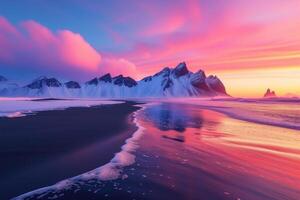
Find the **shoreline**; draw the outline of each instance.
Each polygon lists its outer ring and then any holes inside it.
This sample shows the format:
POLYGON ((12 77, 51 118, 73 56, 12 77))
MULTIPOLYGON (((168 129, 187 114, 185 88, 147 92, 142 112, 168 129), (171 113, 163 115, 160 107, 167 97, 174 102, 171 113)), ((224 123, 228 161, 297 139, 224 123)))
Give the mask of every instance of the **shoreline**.
POLYGON ((78 175, 60 181, 55 184, 34 190, 12 198, 13 200, 32 199, 40 199, 39 195, 43 197, 49 194, 54 193, 62 189, 68 190, 71 189, 82 182, 95 182, 108 181, 113 181, 121 178, 122 180, 127 179, 128 175, 123 171, 125 167, 129 166, 134 165, 136 156, 133 154, 139 147, 138 142, 143 135, 144 129, 138 122, 136 116, 138 112, 144 110, 145 108, 144 106, 140 106, 140 108, 132 113, 128 116, 128 120, 130 120, 130 123, 134 123, 136 128, 131 137, 125 140, 125 144, 122 145, 119 152, 115 153, 111 160, 105 164, 97 168, 78 175))
POLYGON ((124 143, 137 129, 133 121, 133 113, 140 109, 135 102, 125 102, 120 104, 95 106, 86 108, 68 108, 64 110, 40 111, 35 114, 19 118, 0 118, 0 128, 5 131, 1 135, 0 153, 3 155, 0 160, 3 164, 0 168, 1 177, 0 186, 2 191, 0 195, 2 199, 12 198, 38 188, 49 186, 67 178, 76 176, 83 173, 96 168, 110 161, 111 159, 124 143))
POLYGON ((19 196, 13 199, 59 199, 63 200, 80 199, 180 199, 197 199, 200 195, 204 199, 282 199, 283 195, 295 200, 299 190, 297 189, 294 165, 298 166, 296 159, 281 154, 285 147, 292 148, 297 142, 291 142, 298 138, 296 131, 290 130, 283 137, 278 128, 274 126, 273 128, 232 118, 218 112, 200 108, 196 105, 190 105, 183 107, 177 104, 168 104, 148 106, 148 104, 134 113, 136 125, 142 129, 138 136, 142 135, 142 139, 137 138, 136 143, 130 143, 137 131, 130 138, 126 140, 126 144, 121 147, 122 151, 116 154, 110 162, 99 168, 60 182, 54 185, 36 190, 19 196), (274 159, 286 164, 273 169, 274 159), (257 146, 257 141, 264 141, 264 145, 257 146), (273 140, 269 140, 269 135, 273 135, 273 140), (279 194, 273 194, 274 189, 279 194), (248 185, 249 180, 254 184, 248 185), (285 138, 287 143, 282 143, 285 138), (106 180, 103 175, 108 175, 106 180), (245 182, 239 182, 242 178, 245 182))
MULTIPOLYGON (((199 106, 199 108, 206 109, 221 113, 226 115, 229 117, 239 120, 255 123, 263 125, 267 125, 279 127, 289 129, 296 130, 300 130, 300 125, 296 122, 290 121, 291 116, 287 115, 283 115, 279 112, 275 113, 269 113, 264 111, 258 112, 255 110, 258 108, 251 108, 251 102, 244 102, 232 101, 226 100, 222 102, 222 100, 206 101, 205 100, 201 101, 194 101, 184 102, 179 99, 174 99, 170 101, 163 100, 156 102, 168 103, 185 104, 199 106), (267 113, 269 115, 264 115, 267 113), (249 108, 246 106, 250 106, 249 108)), ((283 112, 287 112, 291 111, 291 109, 281 108, 283 112)), ((270 107, 274 104, 270 104, 270 102, 266 102, 263 106, 267 105, 270 107)), ((295 102, 290 102, 290 105, 296 106, 295 102)), ((293 116, 293 119, 296 120, 298 116, 293 116)), ((279 107, 281 102, 276 102, 279 107)), ((300 114, 294 114, 299 115, 300 114)))

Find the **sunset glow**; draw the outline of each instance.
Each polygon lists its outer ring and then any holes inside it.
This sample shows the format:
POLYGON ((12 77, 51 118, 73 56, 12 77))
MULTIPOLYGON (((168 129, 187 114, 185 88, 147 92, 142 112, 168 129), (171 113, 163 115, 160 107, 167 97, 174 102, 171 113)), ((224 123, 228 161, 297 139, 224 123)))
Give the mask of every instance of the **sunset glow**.
POLYGON ((13 79, 27 81, 42 75, 55 76, 67 80, 85 81, 109 72, 114 75, 123 74, 139 79, 157 72, 167 66, 173 67, 183 61, 187 62, 190 70, 204 69, 207 75, 212 74, 216 75, 223 81, 229 94, 233 96, 250 97, 261 97, 268 87, 273 89, 278 95, 300 96, 300 0, 268 0, 264 1, 258 0, 249 1, 243 0, 182 0, 150 1, 128 0, 125 5, 117 1, 88 1, 76 0, 71 3, 67 0, 60 1, 60 6, 54 1, 37 2, 32 0, 16 4, 11 1, 0 1, 0 74, 13 79))

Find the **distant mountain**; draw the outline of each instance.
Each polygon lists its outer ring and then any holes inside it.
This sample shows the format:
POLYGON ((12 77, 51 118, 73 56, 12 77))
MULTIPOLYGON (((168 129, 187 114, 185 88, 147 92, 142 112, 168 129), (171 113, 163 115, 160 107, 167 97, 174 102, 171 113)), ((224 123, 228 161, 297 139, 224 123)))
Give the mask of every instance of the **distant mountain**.
POLYGON ((44 87, 61 87, 62 85, 57 79, 53 78, 48 78, 44 76, 42 77, 40 77, 35 80, 31 83, 26 86, 27 87, 31 89, 42 89, 44 87))
POLYGON ((4 82, 8 80, 8 79, 3 76, 0 75, 0 82, 4 82))
POLYGON ((0 75, 0 96, 9 96, 13 95, 14 96, 16 94, 15 91, 18 87, 19 89, 19 85, 9 80, 5 77, 0 75))
POLYGON ((75 81, 70 81, 63 84, 69 89, 80 89, 81 87, 79 83, 75 81))
POLYGON ((153 97, 197 97, 220 96, 227 96, 226 90, 223 84, 219 78, 215 76, 206 76, 204 71, 200 70, 195 73, 189 71, 185 62, 179 64, 174 68, 167 67, 154 75, 146 77, 139 81, 137 81, 130 77, 125 77, 121 75, 113 77, 109 74, 106 74, 100 77, 96 77, 82 84, 75 81, 70 81, 63 84, 55 78, 40 77, 24 87, 19 87, 11 89, 6 89, 6 91, 0 89, 0 96, 23 96, 60 97, 74 97, 78 98, 83 97, 95 97, 118 98, 153 97))
POLYGON ((274 92, 276 91, 272 91, 268 88, 264 95, 265 98, 272 97, 277 97, 276 93, 274 92))

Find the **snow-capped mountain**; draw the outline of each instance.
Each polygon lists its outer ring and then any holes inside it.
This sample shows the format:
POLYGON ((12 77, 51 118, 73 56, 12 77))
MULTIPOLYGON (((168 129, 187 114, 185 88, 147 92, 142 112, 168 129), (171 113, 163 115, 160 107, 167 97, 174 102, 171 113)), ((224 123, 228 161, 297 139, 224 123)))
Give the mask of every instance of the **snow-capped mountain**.
POLYGON ((0 75, 0 96, 11 96, 14 90, 15 91, 18 87, 19 89, 19 85, 10 81, 5 77, 0 75))
MULTIPOLYGON (((152 76, 146 77, 139 81, 136 81, 130 77, 125 77, 121 75, 113 77, 109 74, 94 78, 93 79, 82 84, 75 81, 71 81, 63 83, 54 78, 40 77, 24 87, 0 87, 0 96, 30 96, 53 97, 74 97, 78 98, 83 97, 99 97, 114 98, 147 97, 186 97, 209 96, 227 96, 227 94, 224 86, 220 79, 215 76, 210 76, 206 77, 204 71, 200 70, 195 73, 189 71, 185 63, 184 62, 179 64, 174 68, 167 67, 152 76)), ((7 81, 7 79, 3 77, 3 82, 0 76, 0 84, 7 81)))

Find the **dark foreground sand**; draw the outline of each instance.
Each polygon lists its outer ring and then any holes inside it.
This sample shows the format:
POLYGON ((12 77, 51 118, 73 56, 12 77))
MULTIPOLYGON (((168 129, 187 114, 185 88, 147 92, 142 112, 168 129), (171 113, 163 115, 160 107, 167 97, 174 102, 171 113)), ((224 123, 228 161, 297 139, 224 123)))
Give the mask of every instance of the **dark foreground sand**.
POLYGON ((88 108, 71 108, 64 110, 38 112, 37 114, 19 118, 0 118, 0 199, 2 200, 11 198, 38 188, 51 185, 61 180, 80 174, 98 167, 110 161, 114 154, 119 151, 124 142, 137 129, 132 123, 131 114, 138 109, 134 102, 128 102, 120 104, 99 106, 88 108))

